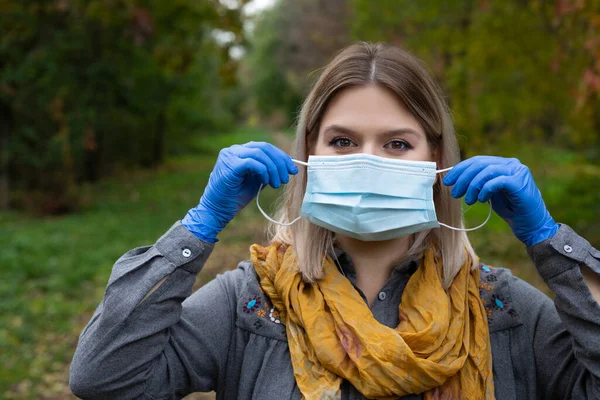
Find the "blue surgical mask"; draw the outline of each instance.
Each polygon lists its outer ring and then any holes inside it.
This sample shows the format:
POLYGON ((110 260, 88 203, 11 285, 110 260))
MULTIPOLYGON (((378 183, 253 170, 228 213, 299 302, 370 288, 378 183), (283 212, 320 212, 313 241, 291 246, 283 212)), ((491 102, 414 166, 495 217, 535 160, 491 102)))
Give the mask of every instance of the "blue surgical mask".
POLYGON ((476 228, 466 229, 452 227, 437 221, 433 195, 433 186, 435 182, 436 174, 451 169, 437 170, 434 162, 392 159, 362 153, 340 156, 310 156, 307 163, 297 162, 307 166, 307 185, 299 217, 292 222, 283 224, 271 219, 259 208, 265 217, 275 224, 291 225, 300 218, 304 218, 312 223, 337 233, 365 241, 375 241, 392 239, 424 230, 443 226, 451 229, 467 231, 477 229, 484 225, 491 215, 491 210, 485 222, 476 228))

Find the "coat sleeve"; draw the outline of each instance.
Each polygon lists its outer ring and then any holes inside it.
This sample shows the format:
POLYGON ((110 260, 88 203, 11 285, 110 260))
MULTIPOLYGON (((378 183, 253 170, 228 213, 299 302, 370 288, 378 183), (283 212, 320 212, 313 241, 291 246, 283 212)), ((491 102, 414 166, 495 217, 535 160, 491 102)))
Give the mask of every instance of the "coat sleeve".
POLYGON ((137 248, 126 253, 114 265, 103 300, 82 332, 70 369, 70 387, 74 394, 83 399, 122 399, 145 398, 178 399, 191 392, 215 390, 224 374, 234 319, 235 285, 242 271, 236 270, 219 276, 189 297, 197 274, 203 267, 212 250, 213 245, 200 241, 178 222, 152 246, 137 248))
POLYGON ((541 302, 533 322, 533 346, 537 375, 538 398, 549 399, 600 399, 600 305, 593 297, 584 280, 579 266, 585 264, 596 274, 600 273, 600 252, 594 248, 583 238, 578 235, 569 227, 563 224, 554 237, 532 246, 527 249, 529 255, 543 279, 555 295, 554 304, 548 299, 541 302))

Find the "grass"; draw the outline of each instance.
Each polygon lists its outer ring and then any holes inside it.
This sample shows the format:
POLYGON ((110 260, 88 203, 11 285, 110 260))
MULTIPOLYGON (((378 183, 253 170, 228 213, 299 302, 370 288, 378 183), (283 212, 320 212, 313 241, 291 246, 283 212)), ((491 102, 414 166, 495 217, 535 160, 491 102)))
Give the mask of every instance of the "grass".
MULTIPOLYGON (((114 261, 127 250, 138 246, 151 244, 198 201, 214 163, 218 150, 231 144, 271 139, 266 132, 241 129, 226 135, 216 135, 193 144, 197 154, 174 158, 159 169, 131 172, 81 189, 84 206, 77 214, 54 218, 38 219, 16 213, 0 213, 0 268, 3 276, 0 285, 0 398, 38 399, 43 398, 63 399, 71 397, 67 384, 69 363, 76 345, 78 335, 102 297, 114 261)), ((600 235, 592 225, 598 221, 600 200, 590 185, 600 176, 598 167, 581 164, 576 154, 561 150, 531 151, 533 147, 521 149, 522 154, 513 154, 529 165, 552 213, 584 234, 597 248, 600 235)), ((198 278, 196 288, 213 278, 215 274, 235 267, 240 260, 247 258, 249 244, 263 241, 264 220, 252 202, 225 230, 220 237, 221 241, 198 278)), ((526 254, 524 246, 514 238, 507 225, 494 214, 487 226, 469 235, 483 262, 493 265, 510 267, 515 273, 543 289, 543 284, 526 254)), ((466 212, 467 226, 476 226, 486 218, 487 205, 475 205, 466 212)), ((266 189, 263 202, 267 205, 275 198, 277 191, 266 189)))
MULTIPOLYGON (((555 221, 569 225, 577 232, 591 242, 596 248, 600 248, 600 228, 597 223, 600 219, 600 194, 595 188, 600 178, 600 166, 587 163, 579 153, 565 149, 552 148, 542 143, 527 143, 508 151, 500 149, 492 154, 507 157, 515 157, 528 166, 541 193, 547 208, 555 221)), ((514 274, 522 278, 551 295, 526 253, 525 246, 514 237, 508 225, 494 213, 486 226, 468 235, 482 261, 488 264, 510 268, 514 274)), ((468 209, 465 215, 466 227, 475 227, 485 220, 488 212, 488 205, 476 204, 468 209)))
MULTIPOLYGON (((183 217, 189 208, 197 204, 216 158, 217 150, 233 143, 268 139, 263 131, 240 130, 228 135, 217 135, 197 145, 205 148, 199 155, 180 157, 155 170, 138 171, 82 188, 83 208, 79 213, 62 217, 39 219, 16 213, 0 213, 0 268, 3 276, 0 283, 0 398, 42 398, 46 396, 68 396, 66 365, 72 357, 78 334, 101 299, 114 261, 131 248, 151 244, 175 222, 183 217)), ((221 238, 227 247, 218 245, 213 258, 199 279, 199 283, 210 280, 215 273, 236 267, 237 262, 247 257, 248 247, 252 242, 263 240, 257 211, 248 206, 224 231, 221 238)), ((277 192, 267 191, 263 200, 267 206, 277 192)))

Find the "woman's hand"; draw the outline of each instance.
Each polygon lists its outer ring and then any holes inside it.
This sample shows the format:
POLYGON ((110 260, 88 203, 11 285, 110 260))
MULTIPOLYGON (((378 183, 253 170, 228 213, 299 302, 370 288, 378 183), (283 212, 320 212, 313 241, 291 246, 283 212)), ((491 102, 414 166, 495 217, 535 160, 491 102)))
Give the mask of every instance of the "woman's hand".
POLYGON ((488 156, 476 156, 461 162, 448 172, 443 180, 444 184, 449 186, 454 185, 451 194, 454 198, 459 198, 466 194, 465 201, 469 206, 477 201, 486 202, 490 199, 495 212, 508 223, 516 237, 523 242, 527 247, 553 237, 559 227, 550 215, 545 206, 539 190, 535 184, 529 169, 517 159, 488 156))
POLYGON ((241 210, 256 196, 261 185, 270 185, 275 188, 289 182, 289 174, 296 174, 298 170, 289 155, 271 144, 263 142, 251 142, 244 145, 235 145, 221 150, 204 192, 198 205, 190 210, 181 222, 189 230, 200 239, 212 243, 217 241, 216 236, 234 217, 241 210))

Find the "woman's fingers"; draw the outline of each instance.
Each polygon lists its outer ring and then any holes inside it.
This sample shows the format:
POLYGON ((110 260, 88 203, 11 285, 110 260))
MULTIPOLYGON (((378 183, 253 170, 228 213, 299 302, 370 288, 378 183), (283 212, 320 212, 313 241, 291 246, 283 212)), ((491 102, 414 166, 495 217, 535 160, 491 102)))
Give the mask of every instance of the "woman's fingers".
MULTIPOLYGON (((274 187, 279 187, 280 183, 279 178, 279 173, 275 165, 267 155, 258 149, 253 149, 238 145, 230 146, 231 151, 234 156, 234 160, 239 160, 251 159, 263 165, 267 170, 267 176, 268 178, 267 183, 274 187)), ((252 163, 249 165, 256 165, 252 163)), ((239 164, 236 161, 235 164, 239 164)), ((243 167, 241 171, 244 171, 243 167)), ((250 170, 245 172, 251 172, 250 170)))
POLYGON ((471 181, 466 192, 465 200, 466 204, 471 205, 475 203, 478 200, 480 192, 484 185, 490 180, 500 176, 511 176, 511 170, 509 166, 505 164, 495 164, 493 165, 489 165, 483 168, 471 181))
POLYGON ((295 174, 299 171, 294 164, 290 156, 276 147, 266 142, 252 142, 242 145, 235 145, 223 150, 221 156, 225 161, 229 156, 228 164, 241 178, 248 174, 258 175, 263 184, 268 184, 275 188, 279 188, 282 182, 289 183, 289 174, 295 174), (241 160, 252 160, 255 162, 241 162, 241 160), (258 167, 257 163, 263 166, 258 167))
POLYGON ((448 186, 455 185, 457 181, 462 174, 466 170, 474 164, 478 164, 484 161, 486 164, 499 163, 502 158, 493 156, 475 156, 462 161, 454 166, 451 170, 447 172, 443 180, 443 183, 448 186))
POLYGON ((487 202, 491 198, 493 194, 503 190, 511 192, 514 192, 516 184, 512 176, 506 175, 502 175, 489 180, 485 183, 479 192, 477 200, 481 202, 487 202))
POLYGON ((472 162, 467 168, 463 170, 456 180, 451 192, 452 197, 457 198, 464 196, 472 180, 485 166, 480 163, 472 162))
POLYGON ((275 146, 269 143, 264 142, 260 142, 260 144, 271 151, 278 160, 282 160, 285 166, 288 173, 294 175, 298 173, 298 168, 294 163, 291 156, 286 153, 282 150, 275 146))
POLYGON ((281 187, 281 181, 278 168, 276 164, 271 160, 271 158, 260 149, 247 148, 248 153, 250 157, 264 164, 267 168, 269 175, 269 182, 272 187, 277 188, 281 187))
MULTIPOLYGON (((505 165, 507 160, 503 157, 489 156, 475 156, 461 162, 451 169, 446 175, 443 180, 443 183, 448 186, 454 185, 450 194, 455 198, 459 198, 465 195, 471 186, 473 179, 481 173, 485 169, 495 165, 505 165)), ((466 204, 473 204, 477 196, 470 195, 465 198, 466 204)))
POLYGON ((290 156, 276 147, 266 142, 251 142, 244 145, 245 147, 258 149, 264 152, 271 160, 277 168, 280 182, 285 184, 289 182, 289 174, 294 171, 297 172, 297 169, 293 163, 290 156))
POLYGON ((238 158, 237 163, 232 167, 239 175, 243 177, 249 175, 253 175, 258 177, 260 182, 264 185, 268 185, 270 182, 270 176, 269 172, 267 168, 263 163, 251 158, 238 158))

